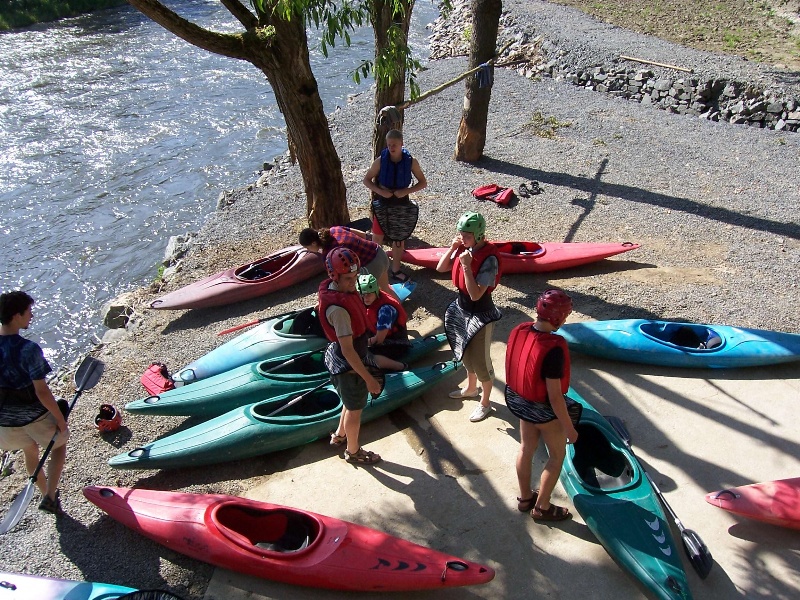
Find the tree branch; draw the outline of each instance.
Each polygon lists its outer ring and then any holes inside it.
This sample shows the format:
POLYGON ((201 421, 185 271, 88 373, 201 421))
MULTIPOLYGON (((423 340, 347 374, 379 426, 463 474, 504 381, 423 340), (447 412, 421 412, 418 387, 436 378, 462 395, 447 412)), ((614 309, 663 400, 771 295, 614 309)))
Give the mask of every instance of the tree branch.
MULTIPOLYGON (((223 34, 205 29, 185 19, 156 0, 127 0, 130 4, 155 22, 182 39, 199 48, 235 59, 250 60, 251 54, 246 47, 241 34, 223 34)), ((228 3, 236 0, 225 0, 226 8, 228 3)))
POLYGON ((220 0, 221 2, 234 17, 248 30, 255 29, 258 25, 258 18, 251 13, 239 0, 220 0))

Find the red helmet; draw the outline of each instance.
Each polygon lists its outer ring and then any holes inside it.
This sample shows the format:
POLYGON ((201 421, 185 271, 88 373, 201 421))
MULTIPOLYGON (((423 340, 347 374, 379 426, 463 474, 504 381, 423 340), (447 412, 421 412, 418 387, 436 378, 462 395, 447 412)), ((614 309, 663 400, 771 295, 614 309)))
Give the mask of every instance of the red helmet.
POLYGON ((114 406, 109 404, 102 404, 96 417, 95 418, 95 424, 100 431, 100 432, 104 433, 116 431, 121 426, 121 416, 114 406))
POLYGON ((336 247, 327 254, 325 261, 326 268, 329 276, 333 281, 338 282, 340 274, 344 274, 358 272, 360 268, 360 261, 358 257, 354 252, 347 248, 341 247, 336 247))
POLYGON ((550 322, 556 328, 560 327, 566 320, 568 316, 572 311, 572 301, 569 295, 560 290, 551 289, 544 292, 538 297, 536 310, 539 319, 550 322))

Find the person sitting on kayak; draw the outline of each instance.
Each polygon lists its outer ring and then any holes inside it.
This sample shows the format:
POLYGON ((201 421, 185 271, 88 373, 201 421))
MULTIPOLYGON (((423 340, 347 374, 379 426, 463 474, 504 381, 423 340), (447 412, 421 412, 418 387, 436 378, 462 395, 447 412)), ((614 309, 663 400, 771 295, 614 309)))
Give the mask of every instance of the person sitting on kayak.
POLYGON ((325 256, 333 249, 337 247, 347 248, 356 254, 367 272, 375 276, 381 290, 396 298, 396 294, 389 284, 388 272, 389 268, 389 258, 383 248, 378 244, 368 239, 367 233, 357 229, 340 226, 318 229, 304 228, 299 235, 299 243, 309 251, 319 253, 325 256))
MULTIPOLYGON (((395 128, 386 133, 386 147, 374 161, 363 178, 364 185, 371 190, 373 200, 370 206, 375 207, 375 201, 380 198, 389 199, 388 215, 396 214, 398 221, 404 224, 400 229, 405 231, 399 235, 403 239, 393 239, 392 278, 397 282, 405 283, 409 279, 408 275, 401 271, 401 259, 405 245, 405 239, 412 234, 418 214, 417 204, 409 202, 409 195, 427 187, 427 180, 418 162, 403 146, 403 133, 395 128), (413 213, 413 221, 406 225, 409 215, 403 215, 401 211, 413 213)), ((383 244, 385 233, 373 211, 372 224, 373 237, 376 243, 383 244)))
POLYGON ((43 496, 38 509, 56 514, 62 513, 58 490, 58 486, 65 463, 69 430, 65 417, 44 378, 52 370, 38 344, 19 336, 20 330, 27 329, 33 317, 31 308, 35 300, 24 291, 13 291, 0 295, 0 407, 0 450, 23 450, 26 468, 31 477, 39 464, 39 448, 47 447, 51 440, 55 440, 50 456, 46 475, 40 469, 35 483, 43 496))
POLYGON ((346 443, 345 458, 350 463, 373 464, 382 460, 378 454, 364 449, 359 445, 359 437, 362 411, 366 407, 368 392, 376 396, 381 393, 381 385, 369 370, 367 365, 377 368, 374 356, 368 351, 367 342, 370 336, 365 307, 356 290, 356 283, 360 267, 358 255, 346 248, 335 248, 326 255, 325 264, 329 277, 320 284, 318 293, 320 322, 330 343, 325 351, 324 362, 344 406, 337 429, 331 433, 330 445, 339 446, 346 443))
POLYGON ((520 447, 516 460, 516 470, 520 492, 517 508, 522 512, 531 511, 532 519, 539 521, 558 521, 568 519, 571 515, 568 509, 550 503, 552 492, 559 477, 566 454, 566 443, 576 443, 578 436, 575 425, 580 418, 582 408, 580 404, 566 397, 570 379, 570 358, 566 341, 556 333, 572 311, 572 300, 565 292, 551 289, 540 295, 536 305, 537 317, 536 322, 525 322, 515 327, 509 336, 506 357, 506 378, 505 399, 510 412, 520 419, 520 447), (541 436, 550 456, 541 473, 539 490, 531 490, 532 462, 541 436))
POLYGON ((441 258, 436 268, 440 272, 452 271, 452 280, 458 291, 458 297, 448 307, 445 314, 445 331, 456 360, 463 361, 468 377, 466 387, 449 393, 451 398, 474 398, 479 396, 478 381, 483 391, 480 402, 469 418, 472 423, 486 419, 493 410, 489 401, 494 373, 489 352, 494 322, 503 316, 492 300, 491 292, 498 285, 501 274, 500 258, 494 245, 485 239, 486 221, 480 213, 466 212, 457 223, 458 235, 454 238, 450 248, 441 258))
POLYGON ((359 275, 357 283, 358 290, 366 307, 368 324, 372 334, 368 341, 368 345, 373 353, 396 360, 401 359, 408 351, 410 347, 407 328, 407 315, 401 304, 393 297, 380 290, 374 275, 359 275))

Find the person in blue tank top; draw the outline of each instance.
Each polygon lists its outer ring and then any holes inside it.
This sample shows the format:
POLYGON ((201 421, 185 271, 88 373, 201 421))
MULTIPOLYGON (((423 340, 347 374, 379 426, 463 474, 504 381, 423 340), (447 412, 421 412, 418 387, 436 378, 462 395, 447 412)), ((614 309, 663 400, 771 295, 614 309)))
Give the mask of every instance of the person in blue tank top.
MULTIPOLYGON (((409 195, 427 187, 427 180, 418 162, 403 146, 403 135, 399 130, 393 129, 386 134, 386 147, 378 158, 376 158, 368 170, 363 180, 364 185, 376 196, 387 199, 408 200, 409 195)), ((406 241, 402 240, 392 240, 393 252, 391 270, 391 278, 398 282, 406 282, 409 276, 401 271, 401 260, 406 241)), ((372 224, 373 241, 379 244, 383 243, 385 233, 373 213, 372 224)))
POLYGON ((41 510, 57 514, 62 512, 57 488, 66 459, 66 444, 69 434, 66 420, 44 378, 52 369, 44 357, 42 350, 37 344, 19 335, 20 330, 27 329, 33 319, 32 308, 34 299, 21 290, 0 294, 0 448, 6 450, 23 450, 27 472, 32 476, 39 462, 39 448, 47 446, 54 435, 58 434, 51 452, 46 475, 40 471, 35 482, 43 497, 39 506, 41 510))

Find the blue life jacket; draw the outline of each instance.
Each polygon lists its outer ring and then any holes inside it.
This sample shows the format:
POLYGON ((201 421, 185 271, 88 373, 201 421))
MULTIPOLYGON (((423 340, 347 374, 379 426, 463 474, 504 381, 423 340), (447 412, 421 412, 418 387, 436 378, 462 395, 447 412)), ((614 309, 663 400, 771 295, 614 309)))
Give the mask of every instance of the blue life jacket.
POLYGON ((397 190, 410 187, 412 180, 412 156, 404 147, 402 150, 402 159, 398 162, 393 162, 390 156, 388 147, 381 152, 381 165, 378 180, 380 185, 388 189, 397 190))

